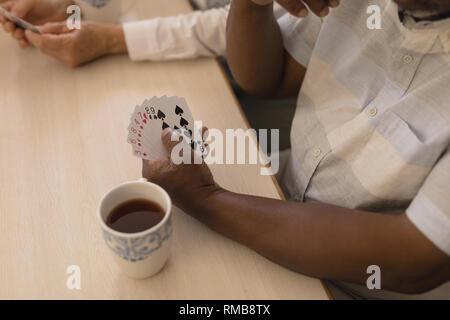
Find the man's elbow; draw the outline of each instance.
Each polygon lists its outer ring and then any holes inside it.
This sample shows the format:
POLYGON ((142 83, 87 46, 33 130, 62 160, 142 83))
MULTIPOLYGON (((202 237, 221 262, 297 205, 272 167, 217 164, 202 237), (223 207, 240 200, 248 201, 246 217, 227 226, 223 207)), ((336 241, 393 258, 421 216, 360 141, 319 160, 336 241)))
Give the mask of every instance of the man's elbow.
POLYGON ((422 294, 430 291, 444 284, 450 280, 450 276, 449 267, 446 267, 446 269, 437 271, 436 269, 419 272, 411 272, 411 270, 406 271, 400 274, 392 276, 390 280, 387 280, 386 286, 385 288, 392 291, 408 294, 422 294))
POLYGON ((277 97, 277 88, 272 87, 256 86, 252 84, 246 83, 239 83, 238 81, 238 84, 243 91, 252 96, 260 98, 273 98, 277 97))
POLYGON ((268 79, 259 79, 255 76, 247 77, 246 75, 242 75, 238 72, 234 72, 233 75, 234 79, 241 90, 248 94, 256 97, 267 98, 272 98, 276 96, 280 86, 280 81, 268 81, 268 79))

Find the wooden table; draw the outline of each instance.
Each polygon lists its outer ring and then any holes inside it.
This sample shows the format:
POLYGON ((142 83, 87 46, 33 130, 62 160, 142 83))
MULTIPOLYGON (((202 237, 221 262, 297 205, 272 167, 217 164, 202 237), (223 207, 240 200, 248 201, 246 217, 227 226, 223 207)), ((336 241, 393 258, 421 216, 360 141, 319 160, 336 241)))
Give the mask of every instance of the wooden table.
MULTIPOLYGON (((195 117, 214 129, 247 128, 247 123, 223 73, 214 59, 160 63, 133 63, 125 56, 108 57, 74 70, 33 49, 21 50, 11 38, 1 30, 0 35, 0 267, 0 298, 77 299, 328 299, 327 293, 320 281, 294 273, 269 261, 241 245, 218 235, 176 208, 174 214, 174 241, 170 260, 162 272, 153 278, 139 281, 130 279, 121 274, 102 238, 95 214, 101 196, 115 185, 140 177, 141 161, 131 155, 131 148, 126 142, 126 130, 131 112, 136 104, 153 95, 178 95, 186 98, 195 117), (66 286, 67 277, 66 270, 71 264, 81 267, 81 290, 69 290, 66 286)), ((246 165, 212 166, 213 173, 221 185, 238 192, 276 198, 281 196, 272 177, 259 175, 259 166, 246 165)), ((136 6, 139 19, 157 15, 168 15, 190 11, 186 0, 141 0, 136 6)))

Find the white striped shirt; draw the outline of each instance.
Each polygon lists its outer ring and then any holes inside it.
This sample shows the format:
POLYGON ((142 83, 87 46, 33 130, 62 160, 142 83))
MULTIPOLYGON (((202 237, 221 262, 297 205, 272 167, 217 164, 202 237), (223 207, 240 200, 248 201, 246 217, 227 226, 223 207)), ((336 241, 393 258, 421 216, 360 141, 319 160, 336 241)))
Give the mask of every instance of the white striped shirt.
MULTIPOLYGON (((283 179, 283 186, 288 192, 291 199, 329 203, 349 208, 385 213, 406 212, 412 223, 433 243, 446 254, 450 255, 450 49, 450 18, 440 21, 403 24, 399 17, 397 4, 390 0, 374 0, 369 3, 381 8, 381 30, 367 28, 367 0, 344 1, 325 18, 321 19, 311 14, 302 20, 287 14, 279 20, 286 48, 292 57, 308 69, 300 92, 291 134, 292 155, 283 179)), ((445 293, 450 298, 450 285, 445 293)))

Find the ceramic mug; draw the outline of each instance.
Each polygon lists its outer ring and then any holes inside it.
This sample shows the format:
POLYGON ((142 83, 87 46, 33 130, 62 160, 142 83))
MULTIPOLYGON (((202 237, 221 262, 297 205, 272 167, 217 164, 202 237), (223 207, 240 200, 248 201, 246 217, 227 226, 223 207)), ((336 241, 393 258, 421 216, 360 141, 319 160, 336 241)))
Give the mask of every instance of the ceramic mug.
POLYGON ((97 210, 97 215, 102 231, 104 239, 107 245, 111 250, 116 261, 122 271, 131 278, 142 279, 155 275, 163 268, 168 259, 170 250, 172 231, 171 211, 172 207, 171 199, 165 190, 159 186, 142 179, 143 180, 124 183, 114 188, 104 195, 97 210), (164 218, 155 226, 147 230, 136 233, 126 233, 115 231, 105 223, 110 212, 120 204, 133 199, 145 199, 159 205, 164 211, 164 218))
POLYGON ((91 20, 103 23, 118 23, 120 18, 124 12, 128 11, 134 4, 136 0, 75 0, 75 2, 81 9, 83 19, 87 20, 91 20))

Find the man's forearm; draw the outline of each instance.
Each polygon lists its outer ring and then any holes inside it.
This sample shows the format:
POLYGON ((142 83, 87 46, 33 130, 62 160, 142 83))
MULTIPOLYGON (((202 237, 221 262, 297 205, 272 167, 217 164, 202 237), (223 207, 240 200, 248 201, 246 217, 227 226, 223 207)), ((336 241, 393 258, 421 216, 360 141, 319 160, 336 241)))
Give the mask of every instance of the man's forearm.
POLYGON ((412 224, 405 215, 395 215, 379 214, 353 210, 325 204, 313 203, 299 203, 242 195, 214 188, 209 196, 203 197, 200 205, 184 209, 216 231, 244 244, 270 259, 297 272, 320 278, 347 281, 364 284, 368 276, 366 272, 367 267, 374 264, 380 266, 382 273, 382 288, 406 292, 416 292, 428 290, 449 279, 449 258, 430 243, 412 224))
POLYGON ((273 13, 273 5, 261 6, 253 4, 250 0, 233 0, 227 24, 227 60, 234 77, 241 87, 248 92, 259 95, 269 95, 277 89, 282 79, 284 67, 284 53, 281 34, 279 27, 273 13))

